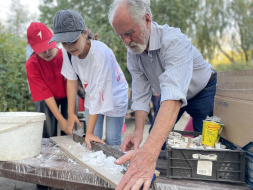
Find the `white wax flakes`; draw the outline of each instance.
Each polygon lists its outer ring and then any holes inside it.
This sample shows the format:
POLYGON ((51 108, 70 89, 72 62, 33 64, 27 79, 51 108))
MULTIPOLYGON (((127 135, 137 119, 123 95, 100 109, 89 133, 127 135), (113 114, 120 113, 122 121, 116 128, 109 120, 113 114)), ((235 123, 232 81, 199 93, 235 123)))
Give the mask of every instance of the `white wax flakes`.
POLYGON ((114 164, 115 158, 111 156, 107 157, 106 156, 103 152, 102 150, 94 152, 85 155, 83 156, 82 161, 90 165, 97 166, 101 167, 102 168, 112 174, 117 174, 126 169, 124 166, 120 165, 118 165, 114 164))
POLYGON ((87 169, 85 169, 86 173, 90 173, 89 169, 85 168, 87 169))
POLYGON ((43 158, 42 154, 40 154, 35 158, 40 159, 42 159, 43 158))
POLYGON ((175 132, 171 132, 168 139, 167 140, 168 145, 173 148, 184 148, 201 149, 226 149, 226 146, 219 143, 216 143, 215 147, 207 146, 202 145, 202 135, 200 135, 194 138, 189 137, 185 137, 183 136, 179 133, 175 132))
POLYGON ((69 157, 67 161, 72 163, 76 164, 76 161, 73 159, 69 157))

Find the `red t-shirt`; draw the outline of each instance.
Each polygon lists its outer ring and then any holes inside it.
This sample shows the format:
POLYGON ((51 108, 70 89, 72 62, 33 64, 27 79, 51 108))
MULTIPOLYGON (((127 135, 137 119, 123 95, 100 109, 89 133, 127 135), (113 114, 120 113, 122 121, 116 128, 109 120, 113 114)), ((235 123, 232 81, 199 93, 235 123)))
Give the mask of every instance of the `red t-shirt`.
POLYGON ((56 99, 61 99, 66 97, 66 80, 61 73, 61 71, 63 60, 62 50, 60 48, 56 56, 50 61, 46 61, 38 56, 39 55, 34 54, 27 60, 26 65, 27 77, 33 101, 40 101, 48 98, 53 97, 56 99))

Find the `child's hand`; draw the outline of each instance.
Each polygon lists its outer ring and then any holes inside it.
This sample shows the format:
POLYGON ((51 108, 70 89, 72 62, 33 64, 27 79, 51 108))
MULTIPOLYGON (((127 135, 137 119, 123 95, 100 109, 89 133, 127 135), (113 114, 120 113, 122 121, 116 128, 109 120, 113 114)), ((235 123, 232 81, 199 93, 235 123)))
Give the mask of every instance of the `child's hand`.
POLYGON ((91 148, 91 142, 90 144, 91 141, 98 142, 103 144, 107 144, 98 137, 93 134, 86 134, 85 139, 85 141, 89 149, 91 148))
POLYGON ((68 122, 66 119, 64 119, 60 121, 59 122, 61 130, 67 134, 68 122))
POLYGON ((74 133, 72 132, 74 128, 75 122, 79 125, 81 126, 81 124, 76 115, 74 114, 69 114, 68 117, 68 123, 67 130, 66 130, 68 135, 72 135, 74 133))

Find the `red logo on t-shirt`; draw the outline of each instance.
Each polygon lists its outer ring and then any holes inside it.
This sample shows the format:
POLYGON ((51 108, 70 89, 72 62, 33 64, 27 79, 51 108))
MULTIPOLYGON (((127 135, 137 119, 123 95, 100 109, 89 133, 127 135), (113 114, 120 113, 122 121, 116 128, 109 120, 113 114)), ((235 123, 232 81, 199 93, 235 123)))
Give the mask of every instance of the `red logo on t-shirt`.
POLYGON ((83 86, 84 88, 85 90, 88 85, 88 82, 86 81, 85 80, 83 86))
POLYGON ((104 91, 100 92, 99 93, 99 105, 101 106, 102 105, 102 101, 104 101, 104 91))
POLYGON ((114 66, 114 68, 118 76, 117 79, 117 81, 120 81, 120 76, 121 72, 118 67, 114 59, 114 56, 111 54, 112 61, 114 66))

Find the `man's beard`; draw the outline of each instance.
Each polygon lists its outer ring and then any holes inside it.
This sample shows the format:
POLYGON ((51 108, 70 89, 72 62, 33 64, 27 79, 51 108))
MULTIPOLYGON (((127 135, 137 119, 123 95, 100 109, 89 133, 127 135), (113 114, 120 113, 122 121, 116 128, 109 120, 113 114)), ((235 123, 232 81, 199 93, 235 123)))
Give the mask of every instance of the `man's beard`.
POLYGON ((142 37, 144 44, 141 44, 131 41, 127 47, 126 45, 126 48, 135 54, 140 54, 145 51, 146 48, 148 43, 147 31, 145 31, 145 26, 140 26, 141 37, 142 37))
POLYGON ((126 48, 135 54, 141 54, 146 49, 146 45, 139 44, 132 41, 132 43, 131 41, 127 47, 126 45, 126 48))

